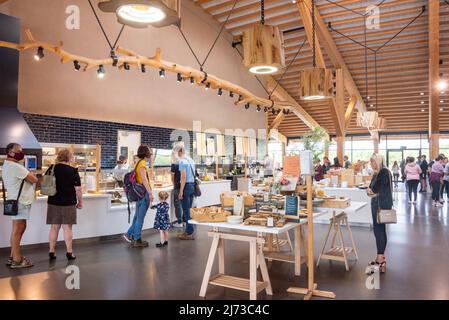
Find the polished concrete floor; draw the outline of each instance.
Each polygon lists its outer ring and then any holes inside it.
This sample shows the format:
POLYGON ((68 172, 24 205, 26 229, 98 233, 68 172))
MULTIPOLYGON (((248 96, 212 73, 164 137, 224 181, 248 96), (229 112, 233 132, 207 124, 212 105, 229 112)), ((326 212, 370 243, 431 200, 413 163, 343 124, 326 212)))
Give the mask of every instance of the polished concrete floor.
MULTIPOLYGON (((75 247, 78 258, 74 264, 80 268, 80 290, 66 290, 67 264, 62 243, 54 264, 48 262, 46 248, 26 248, 24 252, 36 265, 28 270, 9 270, 4 264, 0 265, 0 299, 199 299, 198 295, 211 241, 204 229, 198 229, 196 241, 181 242, 176 239, 176 231, 171 232, 169 247, 162 250, 153 246, 158 240, 158 234, 148 233, 145 238, 152 244, 148 249, 132 249, 120 239, 103 240, 96 243, 77 243, 75 247)), ((403 192, 396 193, 399 224, 388 227, 389 240, 387 249, 388 269, 386 274, 380 276, 380 290, 368 290, 366 284, 365 265, 376 255, 373 232, 365 228, 352 228, 360 256, 359 261, 352 262, 350 271, 346 272, 343 263, 323 261, 316 271, 316 281, 321 289, 335 292, 338 299, 449 299, 449 219, 448 204, 439 209, 432 207, 429 195, 420 195, 416 207, 408 205, 403 192)), ((259 294, 258 299, 298 299, 302 296, 285 293, 289 286, 306 286, 306 266, 301 277, 294 277, 293 265, 281 262, 273 262, 268 266, 274 292, 274 296, 268 296, 263 292, 259 294)), ((248 276, 248 249, 246 245, 233 242, 226 246, 227 272, 237 276, 248 276)), ((207 299, 248 299, 248 293, 213 286, 209 286, 207 299)), ((315 225, 316 251, 327 230, 327 225, 315 225)), ((3 249, 0 253, 0 261, 7 260, 8 253, 3 249)))

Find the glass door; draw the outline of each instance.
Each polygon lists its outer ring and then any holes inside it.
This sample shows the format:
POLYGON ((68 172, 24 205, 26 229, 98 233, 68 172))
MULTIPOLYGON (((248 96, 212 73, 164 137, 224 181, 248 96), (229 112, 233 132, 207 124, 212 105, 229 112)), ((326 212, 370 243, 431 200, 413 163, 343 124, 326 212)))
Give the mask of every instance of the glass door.
POLYGON ((404 155, 403 150, 399 149, 400 150, 388 150, 387 153, 387 165, 390 169, 394 163, 396 160, 399 165, 404 157, 404 155))

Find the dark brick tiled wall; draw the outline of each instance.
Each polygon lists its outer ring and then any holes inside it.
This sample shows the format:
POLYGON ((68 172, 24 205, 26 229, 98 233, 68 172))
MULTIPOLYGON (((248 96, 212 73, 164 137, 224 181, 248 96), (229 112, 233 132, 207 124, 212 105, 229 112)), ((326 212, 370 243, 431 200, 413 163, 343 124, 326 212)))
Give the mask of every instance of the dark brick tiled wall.
MULTIPOLYGON (((142 132, 142 143, 147 144, 154 148, 169 149, 173 146, 170 140, 173 129, 136 125, 99 121, 40 115, 30 114, 23 114, 24 118, 27 122, 39 142, 46 143, 88 144, 99 144, 102 146, 101 163, 102 168, 113 168, 116 162, 117 148, 117 130, 139 131, 142 132)), ((193 134, 189 132, 190 139, 193 140, 193 134)))

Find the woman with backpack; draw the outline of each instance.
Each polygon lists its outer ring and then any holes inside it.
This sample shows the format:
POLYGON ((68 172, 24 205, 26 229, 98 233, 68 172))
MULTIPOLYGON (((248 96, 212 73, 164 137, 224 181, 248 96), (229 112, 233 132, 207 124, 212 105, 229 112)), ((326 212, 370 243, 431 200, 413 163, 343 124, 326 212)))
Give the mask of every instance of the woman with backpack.
POLYGON ((123 236, 126 241, 132 244, 133 247, 148 247, 148 242, 141 239, 141 234, 146 214, 153 200, 152 191, 150 184, 149 169, 147 162, 150 162, 152 158, 152 150, 146 145, 142 145, 138 148, 137 155, 138 159, 134 171, 136 179, 136 183, 144 190, 142 198, 137 201, 135 214, 131 225, 127 232, 123 236))

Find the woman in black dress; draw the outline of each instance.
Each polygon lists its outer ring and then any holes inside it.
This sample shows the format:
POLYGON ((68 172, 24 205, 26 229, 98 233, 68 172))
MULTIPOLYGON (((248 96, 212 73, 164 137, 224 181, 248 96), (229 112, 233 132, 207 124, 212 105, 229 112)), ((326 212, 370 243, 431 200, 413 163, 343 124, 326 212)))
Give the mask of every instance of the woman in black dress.
POLYGON ((379 154, 373 154, 370 159, 371 166, 374 172, 373 178, 367 191, 368 196, 371 197, 371 207, 373 223, 373 228, 376 241, 377 253, 377 258, 373 261, 369 263, 369 266, 373 268, 378 268, 381 273, 386 272, 386 263, 385 252, 387 241, 386 225, 378 223, 377 218, 378 212, 380 209, 389 210, 393 207, 392 186, 392 179, 390 171, 385 164, 384 157, 379 154))
POLYGON ((53 170, 56 180, 56 195, 48 197, 47 224, 51 225, 49 237, 49 247, 50 245, 49 256, 50 260, 56 259, 55 249, 59 232, 62 226, 66 248, 66 256, 68 260, 73 260, 76 258, 73 252, 72 245, 73 235, 72 226, 77 223, 77 209, 82 209, 83 203, 82 197, 81 180, 77 168, 72 167, 70 164, 73 158, 73 154, 69 150, 65 149, 58 152, 56 164, 48 169, 53 170))

